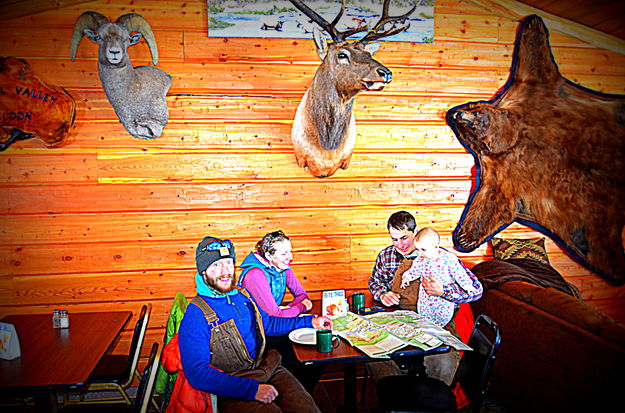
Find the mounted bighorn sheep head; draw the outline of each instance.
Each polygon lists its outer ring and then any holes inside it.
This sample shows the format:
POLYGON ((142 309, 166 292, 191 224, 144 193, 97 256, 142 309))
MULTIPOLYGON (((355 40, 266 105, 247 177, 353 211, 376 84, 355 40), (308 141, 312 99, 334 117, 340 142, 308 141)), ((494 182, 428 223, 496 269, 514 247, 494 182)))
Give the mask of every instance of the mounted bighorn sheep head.
POLYGON ((154 35, 149 24, 143 17, 135 13, 131 13, 120 16, 114 24, 104 16, 94 11, 86 11, 78 18, 75 24, 70 47, 71 57, 74 61, 79 42, 84 35, 99 45, 98 62, 98 71, 101 83, 106 95, 122 124, 131 135, 138 138, 152 139, 160 135, 168 120, 168 112, 165 97, 173 78, 162 70, 152 66, 139 66, 133 68, 127 52, 128 46, 138 43, 143 36, 149 47, 154 65, 158 64, 158 52, 154 35))
POLYGON ((299 0, 290 0, 296 7, 329 34, 333 43, 328 43, 321 30, 315 27, 313 33, 318 55, 323 60, 313 79, 312 84, 305 94, 297 109, 292 129, 292 138, 296 159, 299 166, 303 168, 307 167, 310 173, 319 178, 331 176, 340 168, 347 169, 355 144, 355 120, 352 110, 353 99, 360 92, 372 90, 381 90, 392 80, 392 72, 371 57, 379 49, 380 43, 368 43, 374 40, 400 33, 408 28, 408 23, 384 31, 385 24, 396 21, 404 21, 414 12, 416 5, 408 12, 400 16, 389 16, 388 12, 390 0, 385 0, 381 17, 371 30, 367 25, 340 32, 335 27, 343 14, 346 2, 342 0, 341 9, 331 24, 299 0), (363 31, 368 31, 361 39, 350 43, 346 39, 350 36, 363 31))

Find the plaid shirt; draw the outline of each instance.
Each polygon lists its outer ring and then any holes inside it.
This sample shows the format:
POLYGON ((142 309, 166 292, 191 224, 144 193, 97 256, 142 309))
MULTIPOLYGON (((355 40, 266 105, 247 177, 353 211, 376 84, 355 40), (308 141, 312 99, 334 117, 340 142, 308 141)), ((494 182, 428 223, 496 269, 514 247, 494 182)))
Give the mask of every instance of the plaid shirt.
POLYGON ((380 302, 380 296, 385 293, 391 290, 395 273, 397 268, 405 258, 402 254, 398 252, 394 246, 388 246, 379 253, 368 284, 374 299, 380 302))
MULTIPOLYGON (((395 273, 400 264, 407 258, 398 252, 394 246, 389 246, 379 253, 370 278, 368 283, 370 292, 375 300, 380 301, 380 296, 385 293, 391 290, 395 273)), ((468 302, 464 296, 466 294, 459 285, 455 284, 445 285, 442 297, 456 303, 464 302, 468 302)), ((418 254, 414 253, 408 256, 414 258, 418 254)), ((478 284, 480 283, 475 279, 478 284)))

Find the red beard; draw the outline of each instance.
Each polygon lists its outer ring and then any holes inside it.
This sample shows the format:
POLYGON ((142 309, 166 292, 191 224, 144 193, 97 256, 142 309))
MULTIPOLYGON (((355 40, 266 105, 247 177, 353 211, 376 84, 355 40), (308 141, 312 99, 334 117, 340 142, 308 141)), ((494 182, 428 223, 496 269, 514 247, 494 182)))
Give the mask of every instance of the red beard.
POLYGON ((229 285, 225 288, 219 283, 218 279, 222 277, 217 277, 216 279, 209 277, 205 275, 204 280, 208 286, 209 286, 220 293, 223 294, 227 293, 231 291, 235 288, 236 282, 235 277, 233 276, 231 277, 231 281, 229 285))

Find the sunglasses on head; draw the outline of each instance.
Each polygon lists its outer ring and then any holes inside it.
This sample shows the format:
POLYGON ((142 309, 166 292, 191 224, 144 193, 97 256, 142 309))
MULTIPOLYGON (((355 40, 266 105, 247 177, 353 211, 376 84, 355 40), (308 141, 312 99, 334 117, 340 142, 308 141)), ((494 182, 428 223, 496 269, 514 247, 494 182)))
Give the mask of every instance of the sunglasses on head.
POLYGON ((228 240, 218 241, 214 241, 202 248, 200 251, 218 251, 222 248, 227 248, 228 250, 232 248, 233 245, 231 241, 227 239, 228 240))
POLYGON ((281 230, 276 230, 278 231, 274 231, 268 234, 270 236, 268 237, 274 238, 281 237, 285 236, 284 232, 281 230))

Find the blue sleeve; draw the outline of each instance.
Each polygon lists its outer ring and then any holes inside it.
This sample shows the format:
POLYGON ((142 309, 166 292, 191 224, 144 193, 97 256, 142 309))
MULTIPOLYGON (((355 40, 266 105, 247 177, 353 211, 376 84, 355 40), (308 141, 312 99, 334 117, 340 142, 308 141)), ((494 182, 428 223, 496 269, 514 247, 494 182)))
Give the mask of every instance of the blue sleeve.
POLYGON ((293 330, 300 328, 312 327, 312 319, 315 317, 311 315, 307 315, 289 318, 268 315, 261 307, 257 305, 258 308, 262 317, 263 325, 265 330, 265 334, 269 336, 279 336, 287 334, 293 330))
POLYGON ((237 398, 247 400, 253 400, 257 392, 259 383, 254 379, 233 376, 225 373, 209 365, 211 361, 210 344, 211 332, 201 309, 194 305, 189 304, 179 329, 179 343, 181 359, 184 373, 190 385, 197 390, 204 391, 221 396, 237 398))

